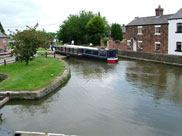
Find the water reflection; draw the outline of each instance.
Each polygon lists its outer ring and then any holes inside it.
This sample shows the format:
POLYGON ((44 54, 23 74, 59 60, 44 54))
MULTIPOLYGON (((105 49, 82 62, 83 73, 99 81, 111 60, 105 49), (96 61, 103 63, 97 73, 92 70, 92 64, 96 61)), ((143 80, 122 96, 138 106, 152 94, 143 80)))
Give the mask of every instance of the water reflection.
MULTIPOLYGON (((37 100, 26 100, 28 101, 22 100, 24 101, 14 100, 10 101, 5 105, 8 105, 13 107, 15 107, 11 110, 15 113, 20 115, 25 113, 31 115, 29 116, 33 116, 37 113, 45 114, 50 112, 50 110, 51 102, 55 102, 59 100, 60 94, 56 92, 58 92, 60 89, 59 87, 57 90, 41 99, 37 100), (57 93, 57 94, 56 97, 52 97, 52 96, 57 93), (19 105, 18 107, 16 106, 19 105)), ((64 87, 66 84, 63 86, 64 87)))
POLYGON ((157 100, 163 98, 168 99, 176 103, 177 104, 182 104, 182 83, 182 72, 180 67, 169 66, 160 64, 146 63, 145 62, 145 66, 141 61, 137 61, 134 63, 131 64, 133 65, 128 65, 126 68, 126 80, 136 87, 139 88, 142 93, 148 93, 152 94, 152 97, 157 100))
POLYGON ((116 65, 114 64, 109 64, 104 61, 96 61, 93 59, 89 59, 89 61, 86 59, 82 58, 78 59, 70 58, 71 59, 67 59, 68 64, 70 64, 73 68, 74 66, 73 73, 74 71, 77 75, 78 76, 83 76, 85 80, 86 79, 90 79, 97 78, 102 79, 105 74, 108 73, 109 70, 114 70, 114 69, 116 65))

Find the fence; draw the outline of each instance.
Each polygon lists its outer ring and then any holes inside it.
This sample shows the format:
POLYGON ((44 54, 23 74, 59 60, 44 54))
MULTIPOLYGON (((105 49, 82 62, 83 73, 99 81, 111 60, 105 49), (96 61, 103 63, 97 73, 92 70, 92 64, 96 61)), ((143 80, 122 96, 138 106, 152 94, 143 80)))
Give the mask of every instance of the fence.
POLYGON ((10 59, 6 58, 1 60, 0 61, 0 65, 4 65, 15 62, 15 58, 8 58, 10 59))
POLYGON ((55 59, 56 56, 54 55, 56 55, 55 52, 56 51, 37 51, 38 55, 45 55, 47 57, 49 55, 53 55, 55 59))
MULTIPOLYGON (((6 67, 7 64, 15 62, 16 58, 15 60, 15 57, 11 58, 8 58, 0 59, 0 65, 5 65, 6 67)), ((56 55, 54 51, 38 51, 37 53, 41 55, 45 55, 46 57, 50 55, 53 55, 55 59, 56 57, 56 55)), ((37 55, 34 56, 37 57, 37 55)))

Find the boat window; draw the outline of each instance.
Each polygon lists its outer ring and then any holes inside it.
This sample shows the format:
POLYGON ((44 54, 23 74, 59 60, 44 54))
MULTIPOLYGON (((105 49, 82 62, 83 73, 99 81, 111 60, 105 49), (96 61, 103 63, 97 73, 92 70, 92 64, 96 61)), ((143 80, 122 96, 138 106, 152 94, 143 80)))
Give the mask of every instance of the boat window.
POLYGON ((86 50, 86 54, 91 54, 91 50, 86 50))
POLYGON ((98 51, 93 51, 93 55, 98 55, 98 51))

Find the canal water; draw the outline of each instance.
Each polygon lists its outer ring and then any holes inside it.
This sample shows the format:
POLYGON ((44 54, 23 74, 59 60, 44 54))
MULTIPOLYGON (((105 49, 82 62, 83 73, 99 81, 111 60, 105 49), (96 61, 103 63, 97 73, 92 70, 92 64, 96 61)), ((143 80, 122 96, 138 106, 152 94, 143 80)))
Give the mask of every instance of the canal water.
POLYGON ((102 61, 89 60, 85 59, 77 59, 71 58, 67 61, 71 70, 71 78, 64 87, 60 88, 54 93, 43 99, 35 101, 11 101, 4 107, 0 111, 3 115, 3 120, 0 125, 7 128, 14 130, 46 132, 61 133, 71 135, 71 134, 83 136, 165 136, 182 136, 182 68, 178 67, 146 62, 123 59, 119 60, 118 64, 108 64, 102 61))

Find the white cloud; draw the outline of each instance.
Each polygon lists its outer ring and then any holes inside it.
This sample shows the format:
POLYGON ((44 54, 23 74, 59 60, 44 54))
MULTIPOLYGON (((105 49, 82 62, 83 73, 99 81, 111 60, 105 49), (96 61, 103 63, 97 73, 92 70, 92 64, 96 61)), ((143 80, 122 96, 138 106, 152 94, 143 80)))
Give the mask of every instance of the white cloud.
POLYGON ((155 15, 155 9, 160 3, 164 10, 164 14, 169 14, 177 12, 181 7, 182 1, 180 0, 166 1, 168 0, 136 0, 138 1, 132 0, 111 0, 113 1, 107 0, 103 1, 95 0, 57 0, 6 0, 0 0, 1 5, 0 12, 0 20, 4 27, 15 26, 23 26, 30 25, 30 26, 34 25, 38 22, 41 25, 45 25, 39 28, 42 29, 43 27, 48 31, 56 31, 59 29, 59 25, 71 14, 77 14, 80 10, 92 11, 95 13, 101 12, 101 15, 106 17, 109 23, 115 23, 126 24, 128 23, 137 16, 151 16, 155 15), (57 24, 55 25, 46 25, 46 24, 57 24))

